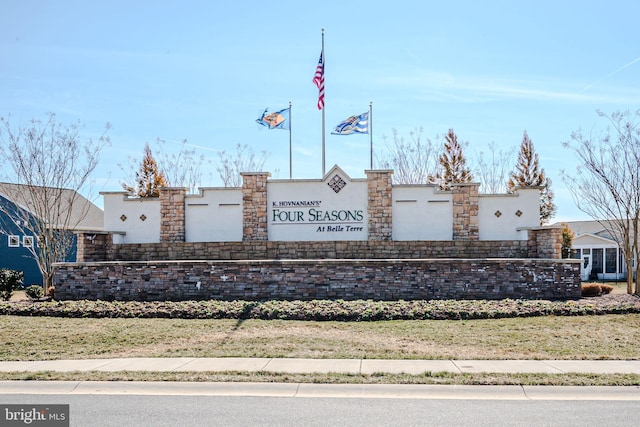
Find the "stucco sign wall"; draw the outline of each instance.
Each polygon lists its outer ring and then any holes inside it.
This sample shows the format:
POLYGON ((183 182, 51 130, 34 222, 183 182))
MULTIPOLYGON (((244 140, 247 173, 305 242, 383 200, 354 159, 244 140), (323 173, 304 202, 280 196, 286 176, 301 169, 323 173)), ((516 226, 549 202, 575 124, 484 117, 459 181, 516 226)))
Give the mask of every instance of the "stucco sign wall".
POLYGON ((463 240, 473 238, 484 240, 527 240, 531 227, 539 227, 539 187, 517 189, 513 194, 477 194, 478 184, 467 183, 445 191, 432 184, 392 185, 389 171, 369 171, 367 178, 351 179, 339 166, 334 166, 322 179, 270 180, 267 173, 248 174, 242 188, 201 188, 198 194, 186 194, 187 189, 161 189, 180 195, 163 199, 144 199, 132 197, 123 192, 104 192, 104 229, 114 233, 114 244, 155 243, 162 241, 213 242, 235 242, 253 240, 286 241, 360 241, 379 240, 414 241, 463 240), (181 221, 184 228, 177 237, 162 235, 181 221), (473 231, 461 238, 455 231, 473 231))
POLYGON ((367 180, 352 180, 339 168, 335 167, 323 180, 310 180, 296 181, 295 186, 289 181, 272 181, 268 182, 267 212, 268 240, 279 241, 367 240, 367 180))

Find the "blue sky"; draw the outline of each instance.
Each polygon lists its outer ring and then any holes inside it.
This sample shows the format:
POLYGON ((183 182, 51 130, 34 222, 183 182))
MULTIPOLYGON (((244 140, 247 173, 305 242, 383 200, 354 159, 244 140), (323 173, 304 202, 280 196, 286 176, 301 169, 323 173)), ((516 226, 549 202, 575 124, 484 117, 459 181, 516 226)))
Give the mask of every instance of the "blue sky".
MULTIPOLYGON (((330 136, 331 128, 348 116, 365 112, 373 101, 373 142, 376 153, 384 150, 383 138, 396 129, 401 137, 421 126, 426 137, 441 145, 438 137, 452 127, 461 141, 469 142, 465 152, 470 161, 492 142, 501 150, 519 146, 525 129, 533 141, 544 168, 553 181, 558 209, 556 220, 583 219, 560 176, 560 170, 572 171, 576 166, 573 154, 562 146, 574 130, 592 131, 605 125, 595 111, 637 110, 640 97, 640 34, 637 29, 640 4, 626 1, 414 1, 324 2, 295 1, 266 2, 64 1, 5 0, 0 15, 0 114, 21 122, 54 111, 61 122, 83 121, 87 135, 99 135, 107 121, 112 124, 111 145, 105 149, 95 175, 96 191, 118 191, 124 174, 116 164, 127 162, 128 155, 140 158, 145 143, 161 138, 177 150, 184 138, 209 159, 216 161, 218 150, 234 151, 237 144, 248 144, 256 152, 270 152, 265 168, 276 178, 289 178, 288 132, 263 128, 254 122, 265 108, 280 109, 292 102, 293 178, 321 178, 321 113, 316 109, 317 89, 311 82, 321 49, 321 28, 325 28, 326 82, 326 165, 339 164, 352 178, 364 177, 369 165, 369 135, 330 136)), ((202 186, 222 185, 206 171, 202 186)))

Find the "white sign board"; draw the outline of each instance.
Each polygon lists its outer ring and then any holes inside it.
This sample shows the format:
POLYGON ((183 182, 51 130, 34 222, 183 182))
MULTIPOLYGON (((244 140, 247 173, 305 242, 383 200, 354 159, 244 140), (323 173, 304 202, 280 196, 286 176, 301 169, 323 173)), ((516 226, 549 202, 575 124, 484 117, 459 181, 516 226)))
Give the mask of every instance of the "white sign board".
POLYGON ((288 181, 268 181, 267 216, 268 240, 273 241, 316 241, 339 240, 367 240, 368 215, 367 210, 367 180, 352 180, 338 168, 334 168, 323 180, 296 181, 295 183, 288 181))

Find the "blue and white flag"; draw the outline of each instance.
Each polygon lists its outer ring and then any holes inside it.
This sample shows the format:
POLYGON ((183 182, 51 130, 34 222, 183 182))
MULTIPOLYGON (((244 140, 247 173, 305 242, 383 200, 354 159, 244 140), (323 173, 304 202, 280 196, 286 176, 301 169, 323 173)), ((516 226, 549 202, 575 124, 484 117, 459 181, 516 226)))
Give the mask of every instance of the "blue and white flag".
POLYGON ((369 129, 369 113, 365 112, 364 114, 352 116, 337 125, 335 129, 331 134, 340 135, 347 135, 355 133, 368 133, 369 129))
POLYGON ((256 119, 256 122, 270 129, 277 129, 290 130, 290 109, 286 108, 275 112, 269 112, 267 107, 260 118, 256 119))

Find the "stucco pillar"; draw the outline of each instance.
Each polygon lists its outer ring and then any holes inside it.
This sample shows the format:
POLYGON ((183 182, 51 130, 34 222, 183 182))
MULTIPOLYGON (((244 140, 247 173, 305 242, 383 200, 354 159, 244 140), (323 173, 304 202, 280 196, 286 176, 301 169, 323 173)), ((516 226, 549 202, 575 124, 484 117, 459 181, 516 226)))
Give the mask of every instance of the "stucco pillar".
POLYGON ((268 240, 267 220, 267 180, 271 174, 267 172, 253 172, 249 173, 241 173, 243 181, 242 190, 243 206, 242 204, 243 220, 243 241, 264 241, 268 240))
POLYGON ((392 240, 392 178, 393 170, 366 170, 368 185, 368 204, 367 208, 368 214, 368 240, 374 240, 379 241, 392 240))
POLYGON ((188 188, 160 188, 160 213, 161 217, 160 232, 160 242, 185 242, 185 196, 188 188))
POLYGON ((479 240, 478 202, 479 198, 478 193, 479 187, 479 183, 463 183, 459 184, 452 184, 451 186, 453 193, 453 240, 479 240))

